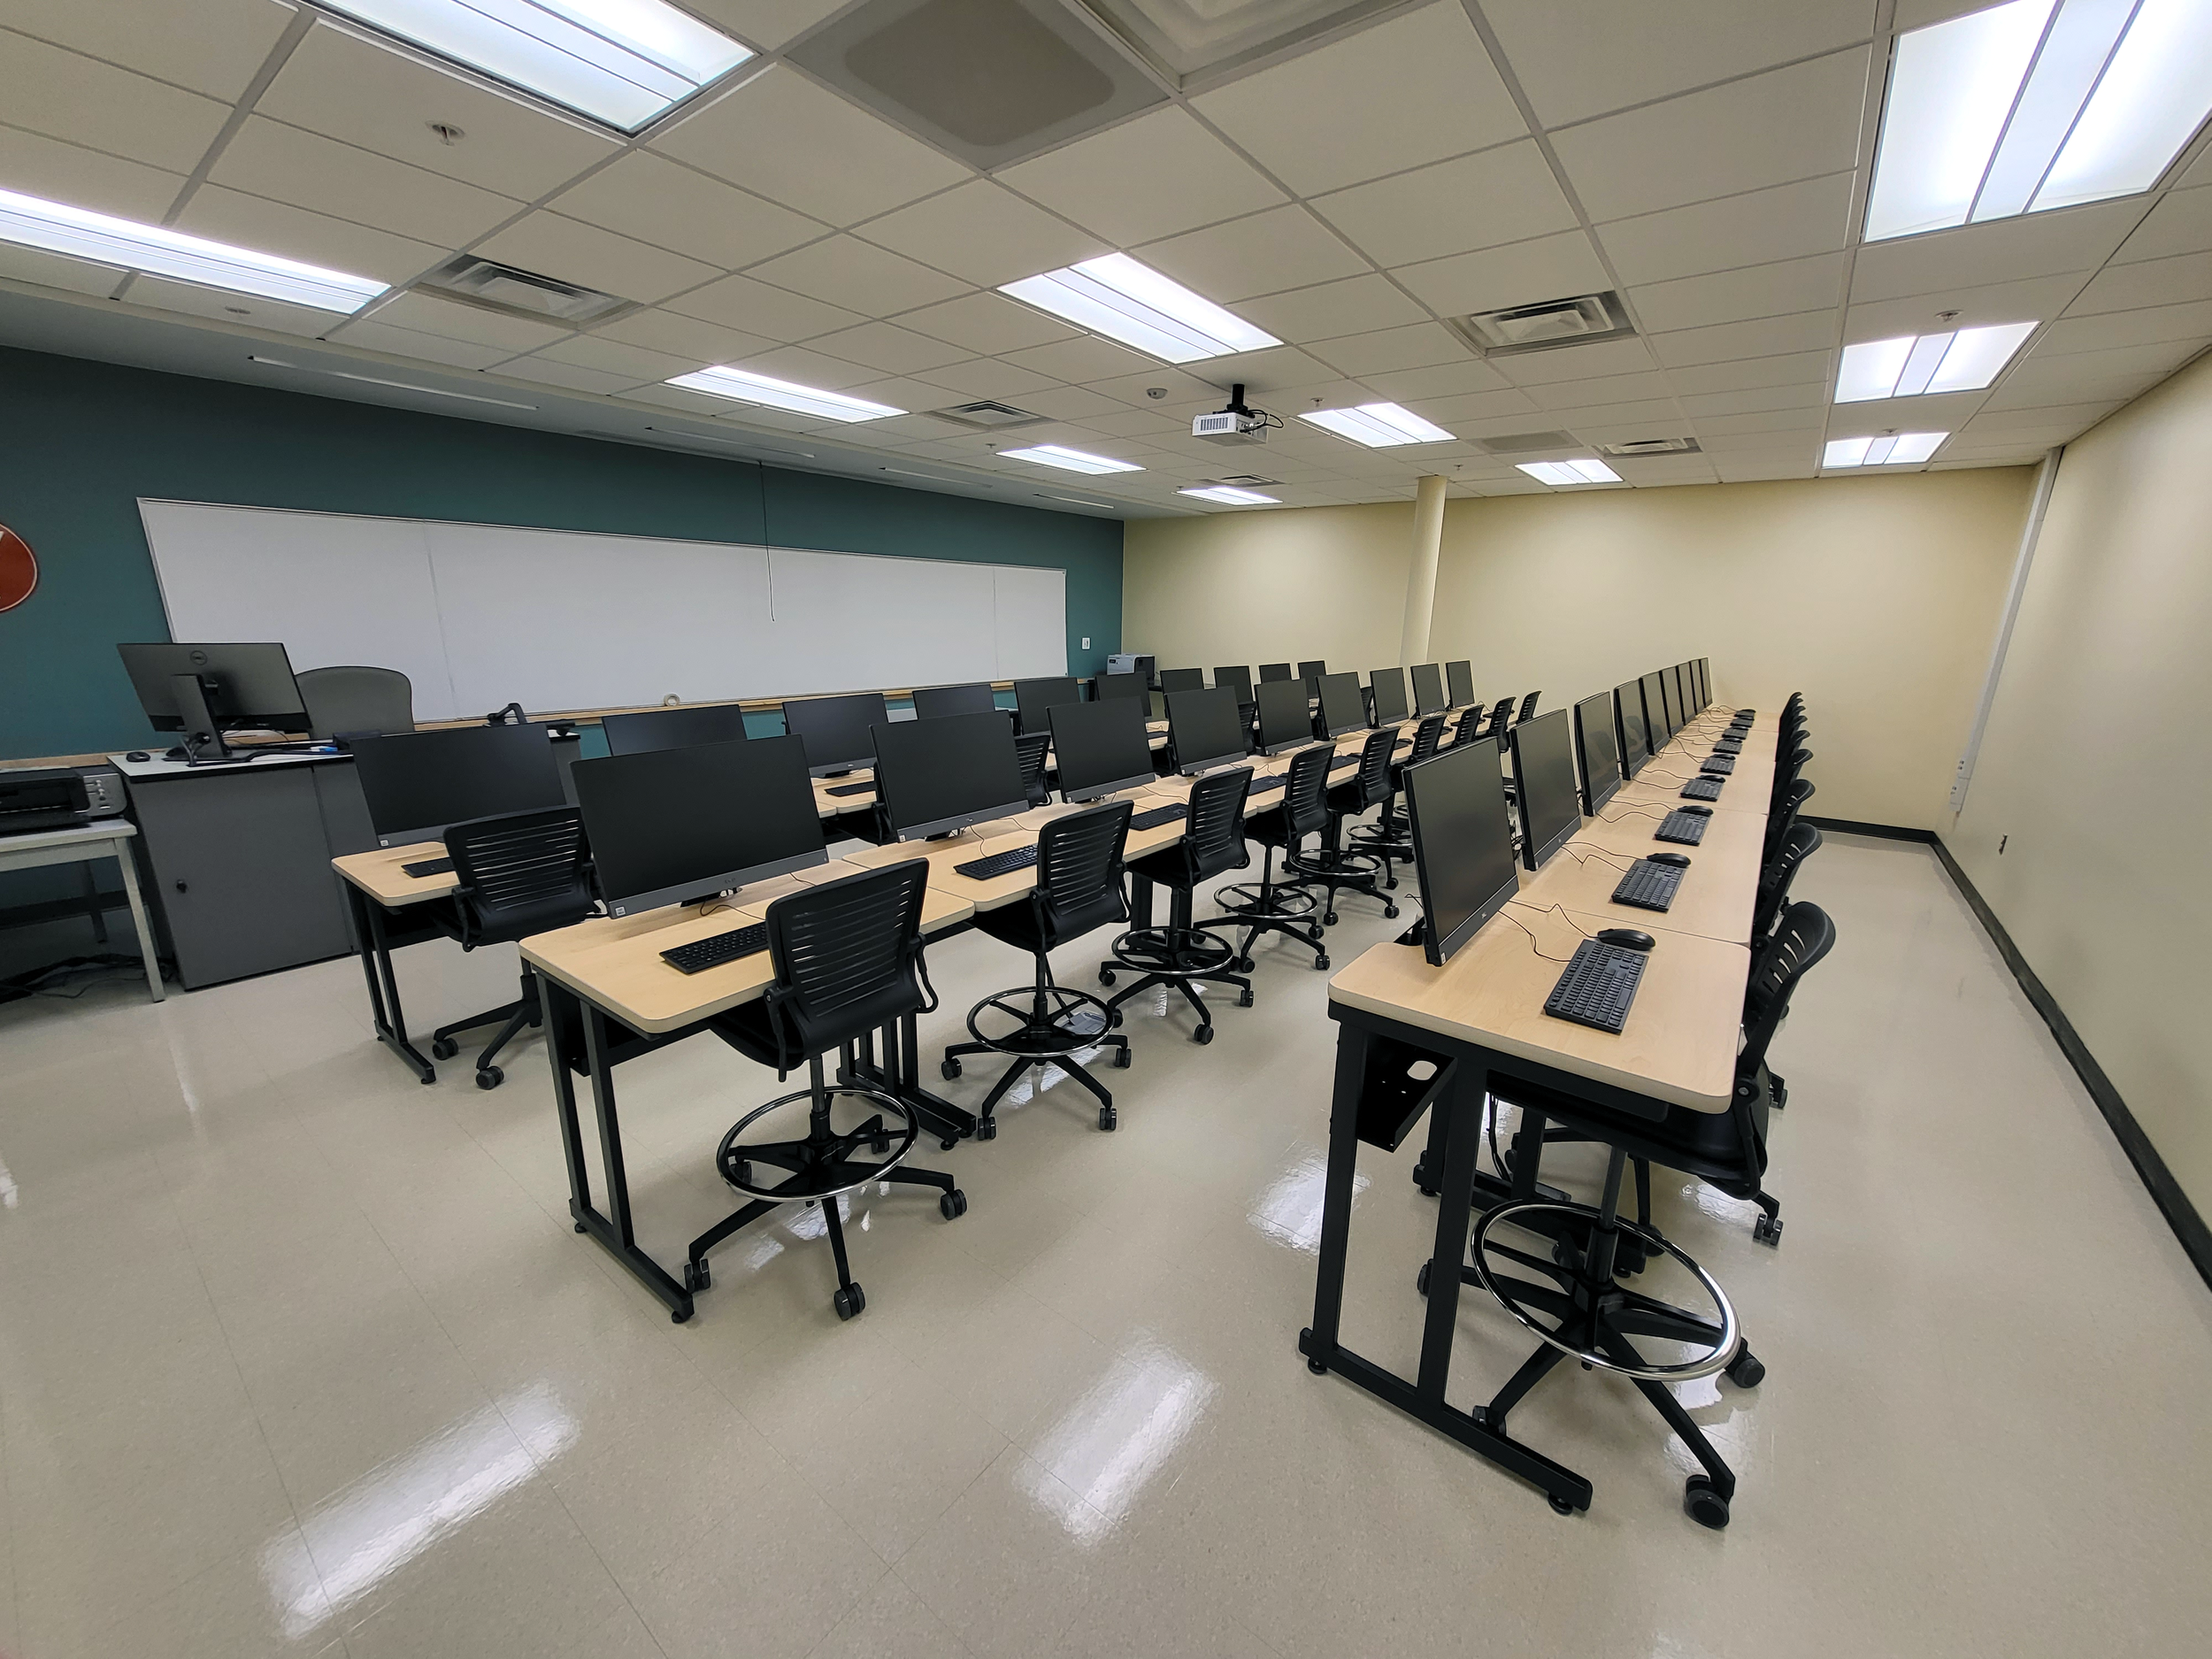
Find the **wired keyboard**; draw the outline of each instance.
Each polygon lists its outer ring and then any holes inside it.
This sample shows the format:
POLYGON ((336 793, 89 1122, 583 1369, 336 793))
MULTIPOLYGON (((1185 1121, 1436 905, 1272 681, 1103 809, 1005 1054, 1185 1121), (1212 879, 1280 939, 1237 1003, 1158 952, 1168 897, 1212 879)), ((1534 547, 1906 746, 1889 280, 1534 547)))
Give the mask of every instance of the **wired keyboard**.
POLYGON ((1710 817, 1678 809, 1668 812, 1655 833, 1655 839, 1694 846, 1701 843, 1710 817))
POLYGON ((1717 756, 1733 757, 1741 753, 1743 745, 1740 740, 1724 737, 1715 741, 1712 752, 1717 756))
POLYGON ((957 864, 954 868, 957 873, 974 880, 988 880, 1034 866, 1038 858, 1038 848, 1033 844, 957 864))
POLYGON ((1129 826, 1133 830, 1149 829, 1183 819, 1187 817, 1187 806, 1182 803, 1173 803, 1133 815, 1129 826))
POLYGON ((1646 953, 1592 940, 1579 944, 1544 1004, 1546 1015, 1617 1034, 1622 1031, 1647 959, 1646 953))
POLYGON ((1639 860, 1626 872, 1610 895, 1612 902, 1662 912, 1669 910, 1683 875, 1682 866, 1655 864, 1648 860, 1639 860))
POLYGON ((1680 798, 1701 801, 1715 801, 1719 799, 1722 792, 1723 780, 1717 777, 1701 775, 1687 781, 1679 792, 1680 798))
POLYGON ((769 949, 768 926, 764 921, 678 946, 660 952, 662 958, 686 974, 694 974, 769 949))
POLYGON ((400 867, 408 877, 418 879, 453 872, 455 869, 455 862, 450 856, 405 863, 400 867))
POLYGON ((1282 774, 1257 780, 1248 789, 1248 798, 1281 789, 1286 786, 1287 775, 1282 774))
POLYGON ((1701 771, 1710 775, 1726 776, 1732 774, 1737 759, 1732 752, 1717 751, 1699 763, 1701 771))
POLYGON ((875 786, 872 781, 826 787, 824 792, 834 796, 846 796, 873 792, 875 786))

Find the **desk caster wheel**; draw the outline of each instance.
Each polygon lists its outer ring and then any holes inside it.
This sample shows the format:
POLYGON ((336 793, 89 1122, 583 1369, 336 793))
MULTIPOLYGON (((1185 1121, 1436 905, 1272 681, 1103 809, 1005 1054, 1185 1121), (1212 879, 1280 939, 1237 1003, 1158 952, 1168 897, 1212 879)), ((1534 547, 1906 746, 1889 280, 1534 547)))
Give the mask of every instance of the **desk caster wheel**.
POLYGON ((957 1079, 962 1074, 963 1069, 961 1062, 955 1058, 948 1058, 941 1064, 941 1076, 947 1081, 957 1079))
POLYGON ((841 1321, 849 1321, 864 1310, 865 1304, 864 1292, 857 1282, 840 1288, 833 1296, 833 1308, 841 1321))
POLYGON ((1202 1046, 1209 1044, 1212 1041, 1214 1035, 1214 1027, 1210 1024, 1199 1026, 1193 1033, 1193 1041, 1202 1046))
POLYGON ((964 1192, 956 1187, 941 1194, 940 1200, 941 1213, 949 1222, 967 1213, 968 1202, 964 1192))
POLYGON ((449 1037, 434 1038, 431 1046, 432 1056, 438 1060, 449 1060, 456 1056, 459 1050, 459 1045, 449 1037))
POLYGON ((1110 987, 1116 983, 1116 975, 1111 968, 1102 966, 1097 976, 1101 986, 1110 987))
POLYGON ((1719 1493, 1708 1476, 1691 1476, 1686 1483, 1684 1506, 1685 1513, 1700 1525, 1711 1530, 1725 1530, 1730 1521, 1730 1501, 1719 1493))
POLYGON ((1570 1501, 1550 1494, 1547 1494, 1549 1505, 1555 1513, 1563 1516, 1572 1516, 1576 1511, 1576 1506, 1570 1501))
POLYGON ((1118 1112, 1116 1108, 1110 1105, 1100 1108, 1098 1115, 1098 1126, 1101 1131, 1110 1133, 1118 1128, 1118 1112))
POLYGON ((498 1087, 503 1080, 503 1070, 495 1065, 478 1069, 475 1074, 476 1086, 482 1090, 491 1090, 498 1087))
POLYGON ((1384 914, 1386 919, 1396 919, 1400 914, 1399 907, 1394 902, 1386 902, 1384 914))
POLYGON ((1327 972, 1331 966, 1331 959, 1325 951, 1317 955, 1315 960, 1314 966, 1317 971, 1327 972))
POLYGON ((1779 1217, 1770 1217, 1763 1214, 1755 1223, 1752 1234, 1755 1240, 1772 1248, 1778 1248, 1779 1237, 1784 1225, 1779 1217))
POLYGON ((996 1139, 998 1133, 998 1126, 995 1118, 987 1118, 979 1120, 975 1132, 975 1138, 979 1141, 988 1141, 996 1139))
POLYGON ((1240 1007, 1248 1008, 1254 1006, 1255 1000, 1254 992, 1248 986, 1240 993, 1238 1004, 1240 1007))
POLYGON ((1424 1262, 1417 1272, 1416 1285, 1417 1290, 1421 1296, 1426 1297, 1429 1292, 1432 1265, 1430 1262, 1424 1262))
POLYGON ((710 1268, 704 1260, 696 1262, 686 1261, 684 1271, 683 1280, 686 1290, 695 1294, 710 1287, 711 1284, 710 1268))
POLYGON ((1766 1367, 1747 1348, 1741 1348, 1723 1372, 1730 1382, 1740 1387, 1751 1388, 1758 1386, 1766 1374, 1766 1367))

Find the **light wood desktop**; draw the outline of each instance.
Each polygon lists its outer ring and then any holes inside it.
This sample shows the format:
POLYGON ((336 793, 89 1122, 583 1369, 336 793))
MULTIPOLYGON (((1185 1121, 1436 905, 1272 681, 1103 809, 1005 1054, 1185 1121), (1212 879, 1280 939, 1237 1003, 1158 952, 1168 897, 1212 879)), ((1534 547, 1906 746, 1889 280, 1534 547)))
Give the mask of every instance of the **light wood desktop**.
POLYGON ((458 886, 458 879, 452 871, 417 877, 407 874, 403 864, 448 857, 442 841, 427 841, 334 857, 331 864, 339 876, 388 909, 399 909, 449 895, 458 886))
POLYGON ((1764 815, 1739 812, 1716 812, 1707 818, 1703 839, 1696 845, 1657 841, 1654 833, 1665 815, 1662 806, 1623 805, 1618 799, 1607 803, 1600 818, 1586 819, 1573 841, 1638 858, 1657 852, 1679 852, 1727 880, 1755 887, 1762 862, 1765 826, 1764 815))
POLYGON ((1525 878, 1522 899, 1539 906, 1562 905, 1569 910, 1602 917, 1606 926, 1687 933, 1718 941, 1747 943, 1756 883, 1743 881, 1741 869, 1701 859, 1702 849, 1660 845, 1656 849, 1680 853, 1691 861, 1667 910, 1660 912, 1613 902, 1610 895, 1636 858, 1646 856, 1602 848, 1577 839, 1571 840, 1540 872, 1525 878))

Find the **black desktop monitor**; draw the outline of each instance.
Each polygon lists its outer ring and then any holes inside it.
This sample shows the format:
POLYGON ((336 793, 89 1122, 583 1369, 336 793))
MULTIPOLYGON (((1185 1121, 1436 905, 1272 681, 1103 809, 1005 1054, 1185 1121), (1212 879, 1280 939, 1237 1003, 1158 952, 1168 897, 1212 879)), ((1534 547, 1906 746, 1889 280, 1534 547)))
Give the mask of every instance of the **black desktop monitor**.
POLYGON ((1298 663, 1294 678, 1310 681, 1317 681, 1327 674, 1326 661, 1317 660, 1298 663))
POLYGON ((1158 676, 1158 688, 1164 692, 1204 689, 1203 670, 1195 667, 1162 670, 1158 676))
POLYGON ((1578 771, 1586 811, 1594 816, 1623 782, 1615 729, 1612 693, 1601 693, 1577 703, 1573 710, 1578 759, 1578 771))
POLYGON ((1193 775, 1245 757, 1248 753, 1248 731, 1233 691, 1217 687, 1209 690, 1170 694, 1166 698, 1171 739, 1178 771, 1184 775, 1193 775))
POLYGON ((1142 707, 1151 689, 1144 674, 1133 672, 1120 674, 1110 673, 1098 676, 1094 681, 1094 695, 1097 701, 1118 698, 1134 700, 1142 707))
POLYGON ((1686 725, 1695 716, 1698 707, 1696 700, 1694 672, 1690 664, 1686 662, 1677 666, 1675 672, 1684 721, 1686 725))
POLYGON ((1260 751, 1271 757, 1315 741, 1310 708, 1303 680, 1264 681, 1257 689, 1260 751))
POLYGON ((1618 747, 1624 775, 1632 780, 1648 760, 1652 752, 1643 711, 1641 683, 1632 680, 1617 687, 1614 693, 1618 747))
POLYGON ((1425 952, 1431 965, 1440 966, 1519 890, 1496 746, 1484 740, 1443 751, 1402 774, 1424 920, 1425 952))
POLYGON ((911 694, 916 718, 929 718, 993 710, 996 707, 993 687, 987 681, 960 685, 917 688, 911 694))
POLYGON ((193 734, 227 730, 263 729, 305 733, 311 728, 284 646, 281 642, 186 643, 119 643, 117 649, 153 730, 193 734), (180 675, 197 681, 196 686, 178 683, 180 675))
POLYGON ((1659 676, 1655 672, 1641 676, 1640 683, 1643 697, 1647 745, 1653 754, 1657 754, 1673 736, 1674 729, 1669 721, 1659 676))
POLYGON ((879 692, 864 693, 790 700, 781 705, 787 733, 804 739, 810 772, 817 776, 838 775, 873 763, 873 727, 889 722, 885 699, 879 692))
POLYGON ((1449 707, 1456 709, 1474 705, 1477 700, 1473 687, 1471 659, 1448 662, 1445 665, 1449 707))
POLYGON ((1402 721, 1408 718, 1409 711, 1404 671, 1398 667, 1371 670, 1369 679, 1372 697, 1374 723, 1379 726, 1402 721))
POLYGON ((748 737, 741 706, 735 703, 605 715, 601 719, 610 754, 619 755, 741 741, 748 737))
POLYGON ((1524 859, 1529 870, 1537 870, 1580 827, 1581 818, 1568 710, 1560 709, 1516 726, 1511 731, 1517 795, 1522 821, 1524 859))
POLYGON ((1440 664, 1432 663, 1414 665, 1410 671, 1414 698, 1414 712, 1418 716, 1443 710, 1447 704, 1440 664))
POLYGON ((1259 664, 1259 677, 1261 683, 1290 680, 1294 678, 1291 664, 1286 663, 1264 664, 1259 664))
POLYGON ((575 762, 572 771, 601 895, 615 918, 706 898, 827 860, 810 777, 809 752, 802 738, 784 736, 680 749, 642 751, 575 762))
POLYGON ((565 803, 561 773, 544 726, 518 724, 493 726, 478 725, 414 733, 359 735, 349 741, 356 773, 380 848, 439 840, 450 824, 502 814, 557 807, 565 803))
POLYGON ((1319 684, 1322 724, 1327 736, 1333 738, 1368 726, 1364 701, 1356 674, 1349 672, 1322 676, 1319 684))
POLYGON ((1678 730, 1687 725, 1690 714, 1679 665, 1662 670, 1663 687, 1671 703, 1673 726, 1678 730))
POLYGON ((1063 676, 1017 680, 1014 685, 1019 731, 1025 735, 1048 733, 1048 711, 1052 706, 1082 701, 1079 687, 1074 678, 1063 676))
POLYGON ((872 734, 877 788, 893 829, 902 841, 942 834, 1026 810, 1029 803, 1011 729, 996 710, 877 726, 872 734))
POLYGON ((1254 702, 1254 685, 1249 666, 1240 665, 1216 666, 1212 671, 1215 687, 1235 689, 1240 703, 1248 705, 1254 702))
POLYGON ((1119 698, 1088 703, 1057 705, 1050 713, 1053 748, 1063 800, 1072 803, 1087 802, 1154 781, 1155 776, 1143 704, 1119 698))
POLYGON ((1703 709, 1711 705, 1713 699, 1709 663, 1709 659, 1701 657, 1695 661, 1699 691, 1699 705, 1701 712, 1703 709))

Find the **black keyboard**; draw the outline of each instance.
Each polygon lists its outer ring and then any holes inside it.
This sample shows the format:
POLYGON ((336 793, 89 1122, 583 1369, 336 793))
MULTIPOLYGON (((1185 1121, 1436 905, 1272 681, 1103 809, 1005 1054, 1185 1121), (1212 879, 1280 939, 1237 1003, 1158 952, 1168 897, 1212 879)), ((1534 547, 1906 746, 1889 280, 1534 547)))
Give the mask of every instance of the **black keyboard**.
POLYGON ((1286 785, 1287 774, 1283 774, 1261 779, 1254 782, 1248 790, 1248 798, 1283 788, 1286 785))
POLYGON ((1655 839, 1694 846, 1700 844, 1710 816, 1678 810, 1668 812, 1655 833, 1655 839))
POLYGON ((1646 964, 1647 953, 1587 940, 1578 946, 1543 1005, 1546 1015, 1617 1034, 1623 1028, 1646 964))
POLYGON ((692 974, 765 950, 769 945, 767 924, 762 922, 693 941, 661 952, 662 958, 687 974, 692 974))
POLYGON ((975 880, 988 880, 1033 866, 1038 859, 1038 848, 1033 844, 955 865, 957 873, 975 880))
POLYGON ((1656 864, 1640 859, 1628 869, 1610 895, 1612 902, 1663 912, 1670 909, 1684 872, 1680 866, 1656 864))
POLYGON ((403 872, 411 878, 419 879, 455 872, 455 862, 450 856, 413 862, 402 864, 403 872))
POLYGON ((872 781, 826 787, 825 793, 836 796, 846 796, 873 792, 875 787, 872 781))
POLYGON ((1732 774, 1736 760, 1735 755, 1725 752, 1717 752, 1699 763, 1701 771, 1709 775, 1725 776, 1732 774))
POLYGON ((1340 757, 1333 762, 1329 770, 1333 772, 1343 770, 1349 767, 1356 767, 1360 763, 1363 757, 1357 753, 1340 757))
POLYGON ((1741 740, 1724 736, 1715 741, 1713 751, 1716 755, 1732 756, 1741 753, 1743 746, 1741 740))
POLYGON ((1688 780, 1679 792, 1679 798, 1704 801, 1714 801, 1719 799, 1722 792, 1723 779, 1702 775, 1688 780))
POLYGON ((1185 818, 1187 815, 1187 805, 1181 803, 1173 803, 1133 815, 1130 823, 1130 828, 1139 830, 1153 828, 1185 818))

